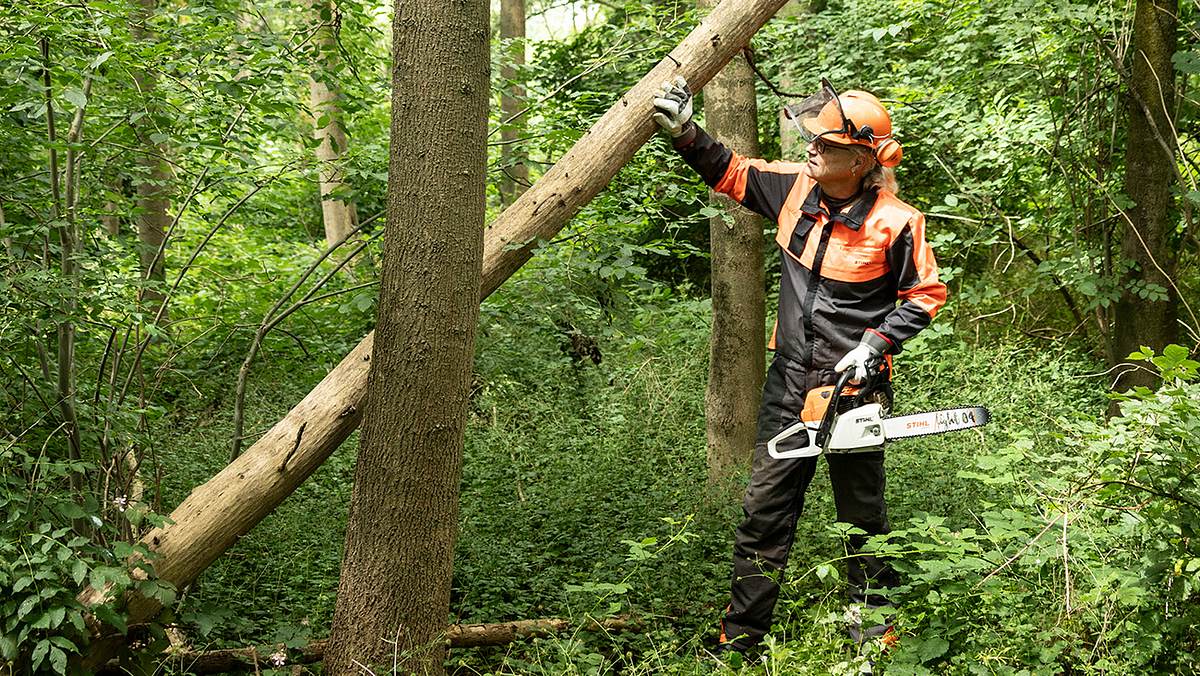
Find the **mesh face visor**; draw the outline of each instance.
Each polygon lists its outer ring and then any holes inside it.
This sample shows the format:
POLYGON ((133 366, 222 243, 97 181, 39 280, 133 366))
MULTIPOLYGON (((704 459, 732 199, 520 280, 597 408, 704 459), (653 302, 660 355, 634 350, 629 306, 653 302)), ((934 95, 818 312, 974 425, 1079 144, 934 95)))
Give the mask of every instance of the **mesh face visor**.
POLYGON ((814 94, 795 104, 791 104, 785 107, 785 114, 790 119, 804 141, 809 142, 826 135, 844 137, 836 140, 840 143, 860 143, 874 147, 879 140, 888 136, 876 136, 870 125, 858 126, 846 116, 840 99, 836 91, 827 79, 822 78, 819 90, 814 94))
MULTIPOLYGON (((817 92, 797 103, 790 104, 784 107, 785 114, 797 130, 801 138, 806 142, 810 142, 822 135, 846 133, 848 122, 845 118, 836 92, 827 79, 822 78, 820 87, 817 92), (818 118, 831 102, 836 120, 827 119, 823 122, 833 121, 835 126, 821 124, 818 118), (823 132, 815 132, 812 128, 825 128, 823 132)), ((828 111, 824 117, 830 118, 828 111)))

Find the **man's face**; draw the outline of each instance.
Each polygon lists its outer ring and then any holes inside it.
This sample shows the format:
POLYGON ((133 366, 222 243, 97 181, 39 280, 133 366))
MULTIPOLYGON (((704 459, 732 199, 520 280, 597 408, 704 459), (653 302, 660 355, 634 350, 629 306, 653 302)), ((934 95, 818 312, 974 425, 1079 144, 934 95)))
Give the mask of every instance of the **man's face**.
POLYGON ((816 181, 842 181, 861 177, 866 171, 868 160, 864 153, 853 147, 835 144, 820 138, 808 143, 806 172, 816 181))

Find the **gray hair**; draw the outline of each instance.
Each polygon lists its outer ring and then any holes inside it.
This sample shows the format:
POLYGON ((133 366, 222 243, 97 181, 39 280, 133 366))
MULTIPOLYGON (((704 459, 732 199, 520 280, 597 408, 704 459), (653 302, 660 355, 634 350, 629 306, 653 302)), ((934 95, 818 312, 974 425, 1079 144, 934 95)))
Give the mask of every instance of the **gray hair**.
POLYGON ((863 178, 863 183, 864 187, 875 187, 892 193, 897 195, 899 189, 894 170, 876 163, 875 167, 870 170, 863 178))
POLYGON ((873 151, 862 146, 855 146, 863 156, 870 157, 873 162, 873 167, 863 176, 862 183, 864 188, 876 188, 897 194, 899 189, 897 180, 893 169, 882 166, 874 156, 873 151))

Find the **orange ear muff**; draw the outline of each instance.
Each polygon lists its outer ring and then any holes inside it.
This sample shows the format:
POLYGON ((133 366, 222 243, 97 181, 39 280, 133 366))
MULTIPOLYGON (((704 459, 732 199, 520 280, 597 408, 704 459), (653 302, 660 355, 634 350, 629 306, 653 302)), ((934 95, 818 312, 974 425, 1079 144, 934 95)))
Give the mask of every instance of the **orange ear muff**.
POLYGON ((876 149, 875 154, 877 161, 883 166, 887 168, 894 168, 900 163, 903 154, 902 147, 895 139, 890 138, 881 142, 876 149))

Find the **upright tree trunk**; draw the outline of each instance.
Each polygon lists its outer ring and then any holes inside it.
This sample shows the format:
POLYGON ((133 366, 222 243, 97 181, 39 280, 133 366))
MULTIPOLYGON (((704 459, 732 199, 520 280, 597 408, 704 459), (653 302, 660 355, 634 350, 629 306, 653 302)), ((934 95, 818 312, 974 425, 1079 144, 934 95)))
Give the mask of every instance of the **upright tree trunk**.
MULTIPOLYGON (((710 218, 710 236, 713 322, 710 344, 709 377, 706 396, 707 462, 709 484, 720 485, 747 467, 755 445, 757 412, 761 396, 765 357, 764 317, 763 220, 726 197, 713 192, 710 200, 724 212, 710 218)), ((745 58, 734 58, 703 90, 706 129, 736 152, 757 157, 759 153, 754 74, 745 58)), ((717 0, 698 0, 700 9, 715 7, 717 0)))
MULTIPOLYGON (((12 257, 12 240, 11 236, 6 236, 2 239, 5 249, 5 254, 12 257)), ((6 224, 3 202, 0 202, 0 232, 4 231, 6 224)))
MULTIPOLYGON (((57 322, 57 368, 58 402, 68 440, 70 460, 81 460, 82 446, 76 408, 75 341, 76 330, 74 325, 78 282, 75 253, 79 241, 75 208, 75 191, 76 155, 73 147, 68 149, 65 171, 66 197, 62 195, 56 145, 58 141, 52 92, 50 40, 44 37, 40 41, 42 57, 42 71, 46 109, 49 177, 52 196, 51 221, 58 240, 62 281, 68 288, 62 309, 64 316, 57 322)), ((84 110, 80 108, 76 113, 67 137, 68 144, 77 143, 82 127, 84 110)), ((82 492, 84 485, 82 472, 72 471, 71 486, 79 499, 83 498, 82 492)), ((90 524, 78 518, 75 523, 77 532, 83 534, 90 531, 90 524)), ((84 84, 84 97, 90 96, 90 79, 84 84)), ((47 246, 45 264, 50 268, 47 246)))
MULTIPOLYGON (((352 433, 361 420, 374 335, 369 333, 302 401, 226 468, 196 489, 170 513, 170 522, 147 533, 140 542, 156 553, 153 569, 161 579, 178 586, 186 585, 282 502, 352 433)), ((553 237, 586 204, 599 193, 658 127, 652 120, 652 95, 662 83, 679 73, 699 90, 746 44, 752 34, 772 16, 785 0, 724 0, 702 23, 610 108, 557 164, 486 229, 481 297, 486 298, 530 258, 536 245, 553 237)), ((94 638, 84 665, 93 667, 104 662, 125 640, 114 629, 94 638)), ((132 592, 126 599, 130 622, 144 621, 162 608, 155 600, 132 592)), ((82 604, 91 605, 111 599, 111 589, 88 589, 78 595, 82 604)))
POLYGON ((397 664, 399 673, 442 673, 449 606, 466 410, 478 314, 485 207, 487 112, 489 95, 489 8, 486 0, 411 0, 396 6, 393 27, 392 117, 387 229, 375 342, 368 379, 362 438, 356 468, 339 586, 325 674, 359 674, 361 665, 397 664))
MULTIPOLYGON (((1135 206, 1128 211, 1131 222, 1126 224, 1121 246, 1123 257, 1138 264, 1125 280, 1130 283, 1156 285, 1167 290, 1167 300, 1148 300, 1127 289, 1116 305, 1112 355, 1119 362, 1144 345, 1159 351, 1178 338, 1177 313, 1178 298, 1171 281, 1176 273, 1178 257, 1173 240, 1177 215, 1172 189, 1175 179, 1175 142, 1171 112, 1175 108, 1174 73, 1171 59, 1176 47, 1177 0, 1137 0, 1133 30, 1132 69, 1128 104, 1129 130, 1127 143, 1125 189, 1135 206)), ((1156 379, 1152 373, 1137 369, 1121 377, 1118 389, 1139 385, 1154 386, 1156 379)))
POLYGON ((112 171, 105 175, 104 188, 110 194, 106 197, 100 219, 105 234, 110 237, 118 237, 121 233, 121 226, 120 205, 114 196, 121 193, 122 187, 119 173, 112 171))
MULTIPOLYGON (((789 118, 785 109, 788 102, 780 102, 778 116, 780 151, 781 159, 792 161, 800 161, 804 156, 806 149, 796 122, 789 118)), ((791 77, 785 75, 780 78, 780 88, 786 92, 791 92, 794 83, 791 77)))
POLYGON ((506 206, 523 192, 528 183, 528 168, 525 162, 526 155, 518 141, 525 129, 524 115, 517 115, 524 105, 525 89, 519 81, 519 67, 525 63, 525 0, 501 0, 500 36, 509 46, 506 64, 500 71, 504 86, 501 101, 501 122, 505 123, 501 130, 501 163, 503 170, 500 186, 502 204, 506 206))
POLYGON ((316 150, 324 229, 328 245, 337 242, 357 226, 358 220, 355 204, 332 194, 347 185, 341 160, 348 146, 337 88, 331 81, 331 74, 340 58, 332 25, 336 10, 331 0, 309 0, 312 18, 317 28, 313 37, 314 48, 317 55, 310 78, 310 110, 312 117, 314 138, 321 142, 316 150))
MULTIPOLYGON (((789 101, 779 101, 779 112, 778 117, 779 129, 780 157, 785 160, 802 161, 806 152, 806 146, 801 137, 797 123, 788 118, 784 108, 789 101)), ((776 18, 799 16, 807 14, 817 14, 825 9, 828 0, 789 0, 776 15, 776 18)), ((789 70, 781 73, 778 85, 782 91, 792 93, 795 83, 789 70)))
MULTIPOLYGON (((171 173, 166 161, 166 144, 154 142, 151 137, 155 130, 154 100, 155 78, 151 69, 134 69, 133 74, 145 105, 147 114, 131 124, 141 150, 137 155, 141 175, 136 179, 138 248, 143 281, 148 285, 140 295, 144 315, 151 318, 156 316, 165 298, 162 288, 165 278, 165 255, 164 242, 165 234, 171 223, 171 218, 168 214, 171 173)), ((140 8, 132 30, 135 40, 150 42, 151 36, 146 25, 154 14, 157 0, 138 0, 140 8)))

